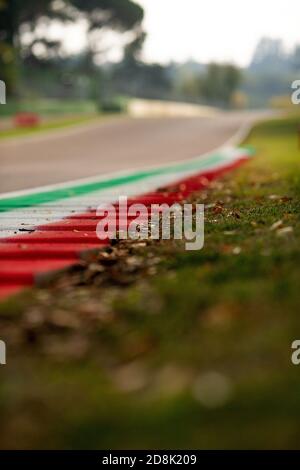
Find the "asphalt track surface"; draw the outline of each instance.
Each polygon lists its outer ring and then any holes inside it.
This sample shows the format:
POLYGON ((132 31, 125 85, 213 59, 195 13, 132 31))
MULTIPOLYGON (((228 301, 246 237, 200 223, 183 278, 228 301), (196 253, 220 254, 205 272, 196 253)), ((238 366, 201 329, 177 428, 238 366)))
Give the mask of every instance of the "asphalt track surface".
POLYGON ((222 145, 242 128, 263 116, 264 112, 233 112, 231 113, 221 113, 213 117, 190 117, 150 118, 135 119, 126 117, 110 118, 105 121, 45 134, 6 140, 0 143, 0 193, 36 187, 48 184, 58 183, 86 177, 101 175, 121 170, 142 169, 147 167, 185 160, 201 155, 222 145))

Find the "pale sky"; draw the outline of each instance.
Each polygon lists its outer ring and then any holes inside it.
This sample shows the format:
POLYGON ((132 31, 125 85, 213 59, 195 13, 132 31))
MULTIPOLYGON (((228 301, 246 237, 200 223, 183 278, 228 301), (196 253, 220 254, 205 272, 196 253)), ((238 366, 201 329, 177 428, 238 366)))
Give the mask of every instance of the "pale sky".
POLYGON ((190 58, 203 62, 214 60, 221 61, 232 61, 240 65, 247 65, 251 57, 258 40, 263 36, 283 39, 286 46, 290 47, 300 40, 300 0, 134 0, 145 8, 144 27, 148 35, 144 48, 144 56, 146 60, 164 62, 171 60, 184 61, 190 58))
MULTIPOLYGON (((264 36, 283 39, 285 46, 290 48, 300 41, 300 0, 134 0, 143 6, 145 11, 144 29, 148 34, 144 47, 143 58, 148 61, 153 62, 185 61, 191 58, 200 62, 219 61, 230 61, 242 66, 249 63, 255 47, 260 38, 264 36)), ((85 43, 85 34, 86 28, 84 23, 69 26, 63 29, 57 25, 52 27, 53 37, 63 36, 65 48, 69 52, 78 52, 85 43)), ((100 32, 99 48, 104 49, 108 46, 113 46, 106 58, 116 60, 120 58, 120 41, 115 34, 104 39, 100 32)), ((128 35, 124 35, 123 42, 128 39, 128 35)))

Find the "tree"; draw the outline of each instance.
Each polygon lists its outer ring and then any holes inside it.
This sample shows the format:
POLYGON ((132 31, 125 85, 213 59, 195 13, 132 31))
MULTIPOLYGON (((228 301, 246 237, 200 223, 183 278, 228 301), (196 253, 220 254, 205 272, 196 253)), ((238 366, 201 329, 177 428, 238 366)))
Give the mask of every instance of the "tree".
MULTIPOLYGON (((122 32, 136 28, 141 22, 143 18, 143 9, 131 0, 25 0, 0 0, 0 64, 3 64, 4 74, 9 90, 13 90, 13 79, 8 69, 12 70, 17 56, 22 59, 29 57, 35 57, 38 43, 45 52, 45 57, 50 57, 59 53, 59 44, 55 41, 48 41, 46 27, 44 36, 37 35, 36 31, 41 22, 45 25, 54 20, 75 22, 79 18, 84 17, 88 22, 90 36, 101 29, 113 29, 122 32), (31 33, 32 41, 24 42, 24 28, 31 33), (10 54, 10 66, 7 59, 10 54)), ((91 53, 97 53, 91 42, 91 53)))
POLYGON ((209 64, 205 74, 200 80, 200 86, 201 94, 206 101, 212 104, 226 107, 230 106, 231 99, 234 93, 237 89, 241 81, 241 72, 236 66, 229 64, 220 64, 212 63, 209 64))
POLYGON ((255 49, 252 60, 250 66, 250 70, 257 72, 263 72, 276 73, 288 65, 288 57, 285 52, 283 43, 281 39, 275 39, 264 37, 258 43, 255 49))
POLYGON ((295 48, 293 53, 291 57, 291 64, 293 68, 296 72, 299 72, 300 70, 300 45, 297 45, 295 48))
POLYGON ((8 1, 4 0, 0 0, 0 75, 0 79, 4 80, 6 84, 8 96, 14 92, 15 76, 15 71, 14 62, 15 58, 14 51, 14 29, 13 10, 13 6, 12 2, 8 3, 8 1))
POLYGON ((236 66, 229 64, 223 66, 223 100, 227 106, 231 104, 231 100, 233 96, 241 82, 242 77, 241 76, 241 72, 236 66))

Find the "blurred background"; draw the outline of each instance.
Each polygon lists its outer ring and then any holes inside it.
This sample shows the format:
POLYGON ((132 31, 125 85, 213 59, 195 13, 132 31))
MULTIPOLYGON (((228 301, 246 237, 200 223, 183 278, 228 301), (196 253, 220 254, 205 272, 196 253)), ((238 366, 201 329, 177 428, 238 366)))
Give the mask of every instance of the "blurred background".
POLYGON ((263 2, 252 2, 242 7, 232 0, 223 5, 217 2, 166 0, 142 0, 134 2, 130 0, 42 0, 0 0, 0 76, 7 84, 8 105, 0 107, 0 132, 13 125, 6 118, 19 112, 35 112, 42 118, 52 119, 62 115, 88 115, 100 112, 124 112, 131 98, 177 101, 209 105, 225 108, 282 107, 289 106, 291 81, 300 68, 300 45, 298 39, 297 12, 300 8, 296 1, 263 2))

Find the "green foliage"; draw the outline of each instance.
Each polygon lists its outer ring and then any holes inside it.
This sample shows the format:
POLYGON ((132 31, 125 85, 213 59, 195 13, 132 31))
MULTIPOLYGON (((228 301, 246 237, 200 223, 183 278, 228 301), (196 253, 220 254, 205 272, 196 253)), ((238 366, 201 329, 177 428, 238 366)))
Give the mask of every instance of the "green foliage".
POLYGON ((16 76, 17 74, 15 60, 15 51, 13 46, 14 32, 13 9, 12 2, 8 2, 8 0, 1 0, 0 3, 0 79, 5 81, 7 89, 7 94, 10 95, 14 93, 16 89, 16 76))
POLYGON ((175 88, 174 90, 180 98, 186 101, 205 103, 216 106, 228 108, 234 105, 234 95, 239 89, 243 79, 242 71, 237 67, 231 64, 226 64, 210 63, 207 66, 191 62, 183 65, 173 72, 173 80, 175 88))
POLYGON ((0 116, 7 117, 13 116, 16 112, 28 112, 30 111, 38 114, 44 117, 58 117, 71 116, 71 118, 77 115, 91 115, 96 113, 96 107, 93 101, 89 100, 67 100, 43 99, 25 99, 23 100, 11 100, 4 106, 0 107, 0 116))
POLYGON ((130 0, 70 0, 71 4, 86 15, 89 21, 91 29, 100 28, 107 25, 116 29, 125 30, 129 30, 140 24, 143 18, 143 9, 137 4, 130 0))
POLYGON ((1 11, 0 18, 0 54, 1 78, 5 80, 10 94, 16 94, 16 71, 19 67, 19 62, 22 58, 23 62, 36 66, 59 57, 60 45, 59 41, 50 41, 47 37, 47 32, 43 37, 34 35, 37 25, 41 22, 48 23, 53 20, 66 21, 74 21, 83 16, 89 22, 89 33, 97 29, 106 28, 112 28, 119 31, 125 31, 136 28, 141 22, 143 18, 143 9, 138 5, 130 0, 65 0, 60 6, 53 0, 28 1, 18 0, 11 1, 1 0, 0 7, 1 11), (21 28, 25 27, 34 34, 31 42, 25 44, 22 39, 21 28), (43 51, 41 55, 37 55, 37 50, 43 51))
POLYGON ((138 61, 132 55, 126 54, 124 60, 113 68, 111 78, 113 87, 119 94, 152 99, 164 99, 169 97, 173 86, 171 79, 169 78, 167 69, 163 66, 159 64, 148 64, 138 61))
POLYGON ((126 111, 126 105, 125 101, 117 97, 113 97, 109 98, 106 98, 99 102, 98 105, 98 109, 100 112, 107 113, 121 113, 126 111))
POLYGON ((233 94, 237 89, 241 82, 241 71, 236 66, 229 64, 221 65, 223 64, 210 63, 204 75, 200 80, 200 92, 202 96, 209 103, 229 107, 230 105, 233 94))

